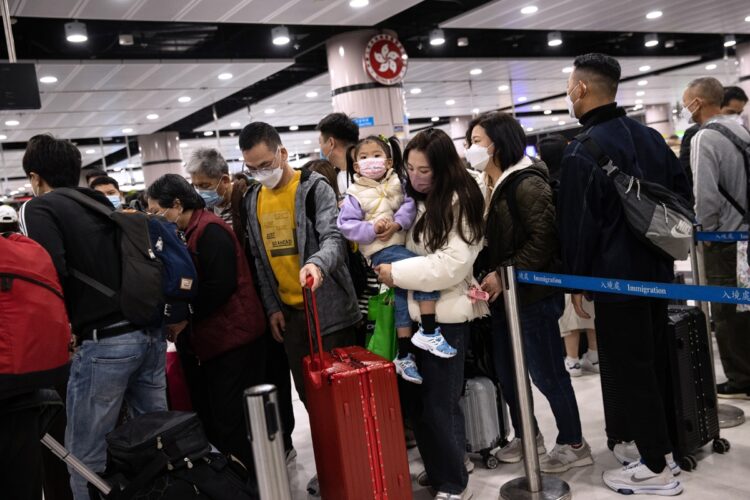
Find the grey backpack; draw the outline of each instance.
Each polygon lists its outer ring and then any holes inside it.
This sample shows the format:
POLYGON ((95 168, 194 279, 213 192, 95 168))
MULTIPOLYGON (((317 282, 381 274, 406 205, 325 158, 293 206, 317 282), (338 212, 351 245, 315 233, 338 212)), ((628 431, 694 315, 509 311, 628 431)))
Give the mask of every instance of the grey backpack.
POLYGON ((621 201, 627 223, 637 238, 664 257, 676 260, 684 260, 688 257, 692 239, 695 214, 689 203, 678 195, 660 184, 644 180, 627 174, 620 170, 604 152, 589 134, 580 134, 574 138, 579 141, 594 158, 597 163, 613 181, 621 201))

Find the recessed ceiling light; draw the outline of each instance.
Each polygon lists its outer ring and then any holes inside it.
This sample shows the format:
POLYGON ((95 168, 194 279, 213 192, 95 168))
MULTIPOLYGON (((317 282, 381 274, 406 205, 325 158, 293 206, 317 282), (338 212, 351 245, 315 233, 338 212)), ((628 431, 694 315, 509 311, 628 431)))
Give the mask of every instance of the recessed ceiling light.
POLYGON ((155 113, 150 113, 152 114, 149 114, 145 117, 149 120, 155 120, 159 118, 159 115, 155 113))
POLYGON ((562 37, 560 32, 559 31, 555 31, 548 34, 548 46, 553 47, 559 46, 562 45, 562 37))
POLYGON ((273 108, 268 108, 264 110, 265 115, 266 114, 273 114, 277 111, 273 108))
POLYGON ((122 131, 122 133, 127 134, 129 134, 133 132, 133 129, 131 128, 123 128, 122 131))
POLYGON ((480 108, 473 108, 472 111, 473 114, 478 114, 480 110, 478 109, 480 108))
POLYGON ((636 96, 641 97, 645 95, 646 93, 646 92, 641 90, 636 92, 636 96))
POLYGON ((709 64, 705 66, 705 69, 711 71, 709 70, 713 70, 717 68, 717 65, 715 64, 709 64))
POLYGON ((646 86, 648 84, 648 80, 644 80, 639 80, 637 83, 638 86, 646 86))
POLYGON ((434 115, 431 119, 432 122, 437 122, 441 119, 439 117, 435 116, 434 115))
POLYGON ((86 151, 85 149, 85 154, 86 154, 90 155, 95 153, 95 150, 93 149, 87 149, 86 151))
POLYGON ((369 0, 351 0, 349 3, 350 7, 355 8, 361 8, 366 6, 369 4, 369 0))
POLYGON ((78 21, 74 21, 65 24, 64 27, 67 41, 74 43, 82 43, 88 41, 86 25, 83 23, 78 21))
POLYGON ((525 102, 529 99, 526 98, 528 97, 522 96, 517 99, 519 103, 520 102, 525 102))
POLYGON ((572 66, 566 66, 568 67, 564 67, 562 70, 563 73, 571 73, 573 71, 574 67, 572 66))
POLYGON ((645 47, 651 48, 657 46, 659 43, 658 36, 659 35, 651 33, 653 34, 646 34, 644 39, 644 43, 645 47))
POLYGON ((289 127, 289 130, 292 131, 296 131, 300 128, 299 127, 298 125, 293 125, 289 127))
POLYGON ((7 136, 3 134, 0 134, 0 140, 6 140, 7 138, 7 136))
POLYGON ((553 112, 551 110, 547 109, 548 110, 544 110, 544 115, 549 115, 553 112))
POLYGON ((536 6, 530 5, 532 6, 527 6, 521 9, 521 14, 528 15, 534 14, 534 13, 538 12, 538 7, 536 6))
POLYGON ((307 98, 314 98, 318 96, 318 93, 315 91, 310 91, 305 94, 307 98))
POLYGON ((528 132, 533 132, 534 130, 534 128, 532 127, 527 127, 526 130, 528 132))
POLYGON ((208 131, 204 131, 203 135, 207 137, 211 136, 215 133, 213 131, 207 130, 208 131))
POLYGON ((187 103, 191 101, 192 99, 191 97, 187 96, 182 96, 178 98, 178 102, 183 103, 187 103))
POLYGON ((279 46, 288 44, 291 40, 288 28, 284 26, 280 26, 272 29, 272 44, 279 46))
POLYGON ((6 126, 17 126, 21 123, 17 120, 8 120, 4 122, 6 126))
POLYGON ((555 116, 551 117, 551 121, 557 121, 560 119, 557 117, 553 117, 555 116))
POLYGON ((647 13, 646 18, 650 20, 657 19, 661 17, 662 17, 663 13, 664 12, 656 10, 647 13))
POLYGON ((649 71, 651 68, 651 66, 647 65, 643 65, 643 66, 638 67, 639 71, 644 72, 649 71))
POLYGON ((40 83, 48 84, 52 84, 58 82, 58 81, 57 77, 53 76, 44 76, 39 79, 40 83))
POLYGON ((189 145, 185 142, 180 142, 179 144, 179 148, 184 148, 188 146, 189 145))
POLYGON ((561 124, 561 126, 566 124, 566 122, 562 120, 561 119, 558 123, 560 126, 561 124))
POLYGON ((642 104, 643 102, 643 100, 641 99, 636 99, 635 102, 635 104, 642 104))
POLYGON ((470 70, 470 74, 475 76, 478 75, 482 74, 483 70, 480 68, 475 68, 470 70))
POLYGON ((734 35, 726 35, 724 39, 724 47, 728 48, 736 45, 736 39, 734 35))
POLYGON ((745 18, 745 22, 750 22, 750 16, 748 16, 745 18))
POLYGON ((237 121, 233 121, 235 122, 231 122, 230 125, 231 128, 239 128, 241 127, 241 123, 237 121))
POLYGON ((539 105, 534 105, 533 107, 532 105, 532 110, 540 110, 541 108, 541 106, 539 105))
POLYGON ((508 85, 501 85, 498 87, 498 91, 502 92, 510 90, 508 85))
POLYGON ((226 72, 218 75, 218 79, 221 80, 228 80, 233 78, 233 74, 228 72, 226 72))
POLYGON ((430 32, 429 37, 429 41, 430 45, 435 46, 443 45, 445 42, 445 37, 444 33, 442 29, 436 28, 430 32))
POLYGON ((455 100, 453 99, 449 99, 445 101, 445 103, 446 105, 451 106, 455 104, 455 100))
POLYGON ((305 140, 304 143, 306 145, 308 145, 312 143, 312 141, 310 140, 305 140))

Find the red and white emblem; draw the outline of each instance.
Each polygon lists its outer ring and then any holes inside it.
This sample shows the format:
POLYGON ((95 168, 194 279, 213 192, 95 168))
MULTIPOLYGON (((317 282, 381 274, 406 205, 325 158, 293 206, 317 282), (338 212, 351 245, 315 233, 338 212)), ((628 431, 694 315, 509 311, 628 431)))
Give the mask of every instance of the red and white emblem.
POLYGON ((393 85, 401 82, 406 74, 407 66, 407 56, 404 47, 394 36, 386 34, 380 34, 375 36, 371 39, 366 47, 364 61, 366 72, 376 81, 385 85, 393 85))

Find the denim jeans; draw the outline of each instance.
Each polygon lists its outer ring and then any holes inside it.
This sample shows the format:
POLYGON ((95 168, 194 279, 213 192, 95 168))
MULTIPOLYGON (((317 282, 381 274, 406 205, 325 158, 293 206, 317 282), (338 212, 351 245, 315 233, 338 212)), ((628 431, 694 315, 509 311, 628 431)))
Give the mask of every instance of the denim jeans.
MULTIPOLYGON (((577 444, 582 442, 582 431, 577 403, 569 374, 564 367, 563 344, 559 330, 558 321, 564 311, 564 302, 562 293, 521 307, 520 316, 525 357, 532 382, 547 399, 554 415, 558 429, 557 444, 577 444)), ((492 305, 493 342, 495 366, 504 396, 509 406, 512 423, 517 437, 521 435, 520 419, 513 366, 513 359, 505 311, 502 297, 492 305)))
MULTIPOLYGON (((72 454, 97 473, 104 472, 106 461, 106 434, 115 428, 123 400, 127 402, 128 407, 134 416, 167 409, 165 376, 166 344, 160 329, 135 331, 95 341, 85 340, 73 357, 67 391, 67 427, 65 437, 65 444, 72 454)), ((71 484, 75 500, 89 500, 86 481, 70 468, 71 484)))
MULTIPOLYGON (((372 265, 388 264, 418 256, 401 245, 392 245, 377 252, 371 256, 372 265)), ((412 327, 412 321, 408 309, 408 291, 400 288, 394 288, 395 292, 394 310, 395 324, 396 328, 407 327, 412 327)), ((440 291, 429 292, 414 291, 413 296, 414 300, 418 302, 427 301, 437 301, 440 297, 440 291)))

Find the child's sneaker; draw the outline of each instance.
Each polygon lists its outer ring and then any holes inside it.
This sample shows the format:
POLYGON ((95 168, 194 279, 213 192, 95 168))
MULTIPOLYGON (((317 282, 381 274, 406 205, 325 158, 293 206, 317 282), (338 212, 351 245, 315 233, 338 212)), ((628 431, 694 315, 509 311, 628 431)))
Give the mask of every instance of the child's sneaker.
POLYGON ((581 360, 581 369, 591 372, 598 373, 600 372, 598 354, 595 350, 593 353, 589 349, 583 356, 581 360))
POLYGON ((417 384, 422 384, 423 380, 417 368, 414 355, 410 353, 404 358, 396 358, 393 362, 395 366, 397 374, 401 376, 405 380, 417 384))
POLYGON ((667 496, 679 495, 683 490, 680 481, 676 480, 672 472, 669 467, 664 467, 664 470, 659 473, 655 473, 649 469, 646 465, 640 462, 636 462, 624 468, 603 472, 603 479, 606 485, 613 490, 619 493, 627 495, 634 494, 643 494, 667 496))
POLYGON ((412 336, 411 340, 412 344, 419 348, 429 352, 434 355, 443 358, 451 358, 456 355, 457 350, 448 344, 448 343, 442 335, 439 327, 435 329, 434 333, 430 334, 425 334, 421 324, 419 330, 419 331, 412 336))
POLYGON ((567 357, 565 359, 565 368, 569 373, 571 377, 580 377, 582 374, 582 368, 581 364, 577 358, 573 358, 567 357))

